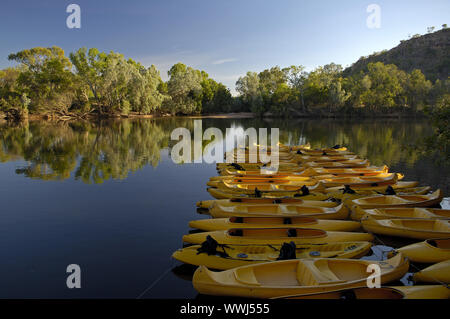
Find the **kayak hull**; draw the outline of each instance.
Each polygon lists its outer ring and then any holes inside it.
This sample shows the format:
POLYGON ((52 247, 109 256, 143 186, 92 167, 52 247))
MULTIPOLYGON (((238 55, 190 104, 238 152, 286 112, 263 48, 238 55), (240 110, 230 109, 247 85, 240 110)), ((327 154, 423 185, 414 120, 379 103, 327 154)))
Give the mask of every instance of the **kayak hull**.
POLYGON ((418 272, 413 275, 413 279, 415 282, 438 283, 446 283, 446 284, 450 283, 450 260, 446 260, 433 265, 422 270, 418 272))
POLYGON ((441 201, 443 197, 441 190, 438 190, 433 193, 429 195, 382 195, 366 197, 353 200, 352 203, 353 207, 358 206, 363 209, 376 208, 384 208, 407 207, 428 207, 438 205, 441 201))
POLYGON ((385 219, 379 220, 369 217, 361 220, 362 227, 368 232, 382 235, 420 239, 428 239, 444 237, 450 237, 450 225, 448 220, 441 220, 425 219, 421 220, 413 219, 385 219))
POLYGON ((371 234, 351 232, 329 232, 320 230, 303 228, 296 228, 298 234, 295 238, 288 235, 290 228, 261 228, 259 229, 235 229, 207 232, 203 232, 185 235, 183 237, 183 242, 194 244, 200 244, 204 242, 209 234, 214 239, 220 244, 251 245, 281 245, 287 242, 293 242, 297 245, 310 244, 319 244, 341 242, 364 241, 373 241, 373 237, 371 234), (242 235, 236 235, 234 234, 242 233, 242 235))
POLYGON ((351 218, 354 220, 360 220, 366 215, 376 219, 392 219, 397 218, 420 219, 450 219, 450 210, 435 209, 429 208, 388 208, 366 209, 362 209, 361 207, 357 207, 351 211, 351 218))
POLYGON ((380 280, 382 284, 401 278, 409 268, 409 261, 400 254, 384 262, 365 261, 350 259, 313 259, 281 261, 245 266, 219 272, 213 272, 201 265, 193 275, 193 284, 195 289, 202 294, 224 296, 231 296, 255 298, 272 298, 293 295, 305 295, 317 293, 322 293, 344 289, 366 287, 367 283, 367 265, 377 263, 381 270, 380 280))
POLYGON ((244 206, 226 207, 221 206, 218 204, 209 209, 209 214, 214 218, 227 218, 236 216, 241 217, 313 217, 319 219, 326 219, 337 220, 346 219, 349 214, 348 208, 342 204, 333 208, 308 206, 294 206, 287 204, 273 204, 244 206))
POLYGON ((424 263, 436 263, 444 261, 450 259, 450 238, 443 238, 441 239, 432 239, 402 247, 397 250, 407 257, 413 262, 424 263))
MULTIPOLYGON (((257 245, 229 245, 225 248, 217 248, 218 251, 225 251, 229 256, 223 257, 217 254, 211 255, 204 253, 198 254, 198 249, 201 245, 194 245, 175 251, 172 257, 184 263, 200 266, 203 265, 210 269, 225 270, 253 264, 275 261, 278 257, 281 246, 257 245)), ((366 255, 370 251, 371 243, 367 242, 345 242, 319 245, 298 245, 296 248, 296 255, 297 259, 314 258, 359 258, 366 255)))
MULTIPOLYGON (((297 198, 305 200, 318 200, 316 201, 325 200, 331 197, 327 195, 313 190, 309 195, 303 195, 301 191, 297 190, 298 191, 287 191, 283 192, 279 191, 275 192, 261 192, 261 198, 285 198, 283 197, 297 198)), ((255 198, 255 192, 236 192, 234 191, 215 188, 207 188, 208 193, 214 198, 219 199, 230 199, 238 197, 247 198, 255 198)))
POLYGON ((206 219, 190 221, 188 225, 192 228, 208 231, 225 230, 235 228, 272 228, 287 227, 302 228, 302 227, 318 229, 329 231, 354 231, 360 229, 361 225, 359 222, 338 220, 321 220, 313 218, 303 217, 292 218, 280 217, 243 217, 241 222, 238 218, 233 217, 229 218, 224 218, 206 219))

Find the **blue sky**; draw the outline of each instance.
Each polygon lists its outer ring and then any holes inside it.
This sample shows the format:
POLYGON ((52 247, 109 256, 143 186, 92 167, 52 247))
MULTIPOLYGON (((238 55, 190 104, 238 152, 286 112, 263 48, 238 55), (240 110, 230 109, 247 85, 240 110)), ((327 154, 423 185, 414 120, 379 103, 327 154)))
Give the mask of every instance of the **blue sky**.
POLYGON ((314 0, 164 0, 159 1, 149 0, 110 1, 98 0, 44 0, 38 1, 2 0, 0 6, 0 68, 12 65, 7 59, 9 53, 36 46, 60 46, 68 53, 82 47, 96 47, 103 51, 115 50, 146 65, 156 64, 165 80, 168 68, 178 61, 206 71, 215 79, 224 83, 233 90, 236 79, 248 71, 259 71, 274 66, 305 65, 309 71, 320 65, 332 62, 348 66, 361 56, 397 46, 400 40, 417 33, 424 34, 429 26, 434 26, 439 30, 444 23, 450 24, 450 0, 392 0, 372 1, 348 0, 336 1, 314 0), (71 2, 81 6, 81 29, 67 29, 66 24, 66 8, 71 2), (370 13, 366 12, 367 6, 374 3, 381 7, 381 28, 371 29, 367 27, 366 20, 370 13))

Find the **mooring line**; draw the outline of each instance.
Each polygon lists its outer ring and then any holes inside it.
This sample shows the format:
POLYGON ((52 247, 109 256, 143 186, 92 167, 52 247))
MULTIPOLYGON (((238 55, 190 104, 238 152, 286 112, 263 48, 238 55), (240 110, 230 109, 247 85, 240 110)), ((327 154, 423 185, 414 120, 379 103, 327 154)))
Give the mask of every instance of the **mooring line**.
POLYGON ((150 284, 136 299, 140 299, 148 292, 162 279, 172 270, 176 263, 176 260, 174 260, 171 266, 166 269, 163 273, 150 284))

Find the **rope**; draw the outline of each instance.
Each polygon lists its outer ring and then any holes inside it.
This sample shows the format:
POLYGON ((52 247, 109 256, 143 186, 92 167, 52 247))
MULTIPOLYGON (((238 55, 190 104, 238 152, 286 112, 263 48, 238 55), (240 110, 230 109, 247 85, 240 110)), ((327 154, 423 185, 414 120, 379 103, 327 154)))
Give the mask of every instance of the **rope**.
POLYGON ((162 279, 172 270, 175 265, 177 261, 175 260, 174 260, 170 267, 169 267, 157 278, 137 297, 136 298, 136 299, 140 299, 148 292, 162 279))

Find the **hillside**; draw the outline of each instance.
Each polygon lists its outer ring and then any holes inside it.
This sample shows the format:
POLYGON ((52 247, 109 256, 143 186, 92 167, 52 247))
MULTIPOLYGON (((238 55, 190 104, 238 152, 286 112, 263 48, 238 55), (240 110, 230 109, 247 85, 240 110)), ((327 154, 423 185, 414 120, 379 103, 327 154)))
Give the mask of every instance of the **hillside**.
POLYGON ((409 72, 415 69, 420 69, 428 79, 434 81, 437 79, 448 79, 450 68, 450 29, 446 28, 438 31, 420 36, 415 36, 408 40, 403 40, 397 47, 370 55, 371 56, 361 58, 351 66, 344 70, 344 76, 352 75, 366 69, 368 63, 375 62, 382 62, 385 64, 394 64, 402 70, 409 72))

